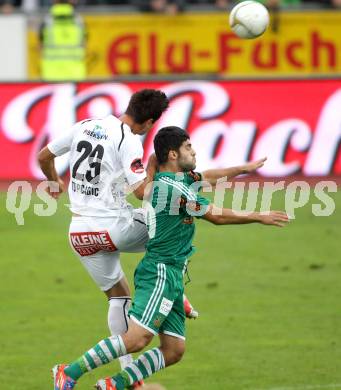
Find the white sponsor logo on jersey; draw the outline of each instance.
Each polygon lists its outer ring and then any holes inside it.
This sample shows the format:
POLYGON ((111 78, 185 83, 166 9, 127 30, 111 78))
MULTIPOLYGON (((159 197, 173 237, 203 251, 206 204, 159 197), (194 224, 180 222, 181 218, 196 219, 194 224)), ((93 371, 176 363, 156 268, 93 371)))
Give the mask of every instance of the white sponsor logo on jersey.
POLYGON ((159 310, 160 313, 166 316, 169 314, 172 308, 173 304, 173 302, 164 297, 162 300, 159 310))

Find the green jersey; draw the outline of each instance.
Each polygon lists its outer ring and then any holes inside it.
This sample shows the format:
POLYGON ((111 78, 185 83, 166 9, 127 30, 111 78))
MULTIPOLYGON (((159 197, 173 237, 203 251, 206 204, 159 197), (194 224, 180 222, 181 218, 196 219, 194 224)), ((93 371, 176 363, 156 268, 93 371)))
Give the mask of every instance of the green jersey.
POLYGON ((204 215, 210 202, 206 199, 198 195, 200 188, 201 175, 193 172, 180 173, 160 172, 155 175, 154 180, 154 184, 151 201, 151 206, 148 211, 148 226, 150 239, 146 246, 146 258, 152 258, 153 261, 172 264, 183 264, 186 260, 194 251, 192 243, 195 230, 194 217, 200 217, 204 215))
POLYGON ((162 333, 185 339, 185 315, 183 299, 184 288, 183 275, 186 268, 187 259, 193 252, 192 242, 195 230, 194 217, 199 217, 205 214, 210 202, 197 194, 200 189, 201 175, 193 172, 178 174, 167 172, 162 172, 155 175, 150 207, 148 207, 148 217, 149 240, 146 246, 146 252, 145 256, 136 269, 134 278, 135 296, 129 314, 130 318, 153 334, 162 333))

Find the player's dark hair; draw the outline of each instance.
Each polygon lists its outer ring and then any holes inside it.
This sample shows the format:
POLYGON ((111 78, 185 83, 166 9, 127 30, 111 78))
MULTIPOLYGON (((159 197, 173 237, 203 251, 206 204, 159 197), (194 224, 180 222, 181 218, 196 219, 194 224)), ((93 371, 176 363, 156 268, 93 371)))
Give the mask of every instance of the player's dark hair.
POLYGON ((126 110, 126 114, 132 117, 136 123, 141 124, 150 119, 153 119, 153 123, 160 118, 163 112, 167 109, 169 105, 169 101, 165 93, 159 90, 151 89, 144 89, 136 92, 132 95, 126 110))
POLYGON ((163 128, 159 130, 154 139, 154 147, 157 160, 159 164, 165 164, 168 160, 168 155, 171 150, 178 152, 183 142, 189 139, 189 135, 182 129, 178 127, 174 126, 163 127, 163 128))

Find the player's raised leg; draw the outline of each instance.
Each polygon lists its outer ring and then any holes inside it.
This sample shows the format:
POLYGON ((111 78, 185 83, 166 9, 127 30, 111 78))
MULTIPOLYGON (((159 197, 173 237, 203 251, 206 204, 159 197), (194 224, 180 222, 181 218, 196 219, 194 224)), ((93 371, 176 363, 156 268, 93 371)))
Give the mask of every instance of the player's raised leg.
MULTIPOLYGON (((128 327, 128 312, 131 301, 129 286, 120 263, 120 252, 117 242, 125 222, 118 218, 96 218, 81 216, 72 218, 69 231, 70 244, 75 253, 84 267, 100 289, 104 292, 108 299, 109 304, 108 311, 108 324, 111 334, 115 336, 126 332, 128 327), (104 235, 105 240, 102 248, 98 245, 98 240, 104 235)), ((128 356, 120 357, 120 365, 123 368, 133 360, 132 356, 128 356)))

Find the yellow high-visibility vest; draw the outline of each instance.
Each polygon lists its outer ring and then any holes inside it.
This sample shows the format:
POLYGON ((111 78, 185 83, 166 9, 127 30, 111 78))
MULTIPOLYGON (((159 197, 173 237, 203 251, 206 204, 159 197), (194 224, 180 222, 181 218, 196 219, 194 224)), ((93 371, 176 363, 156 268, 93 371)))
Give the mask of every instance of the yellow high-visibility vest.
POLYGON ((43 34, 41 68, 41 78, 47 81, 75 80, 83 80, 86 78, 85 37, 84 25, 79 18, 73 16, 73 6, 66 4, 55 4, 51 9, 49 17, 46 19, 42 34, 43 34))

